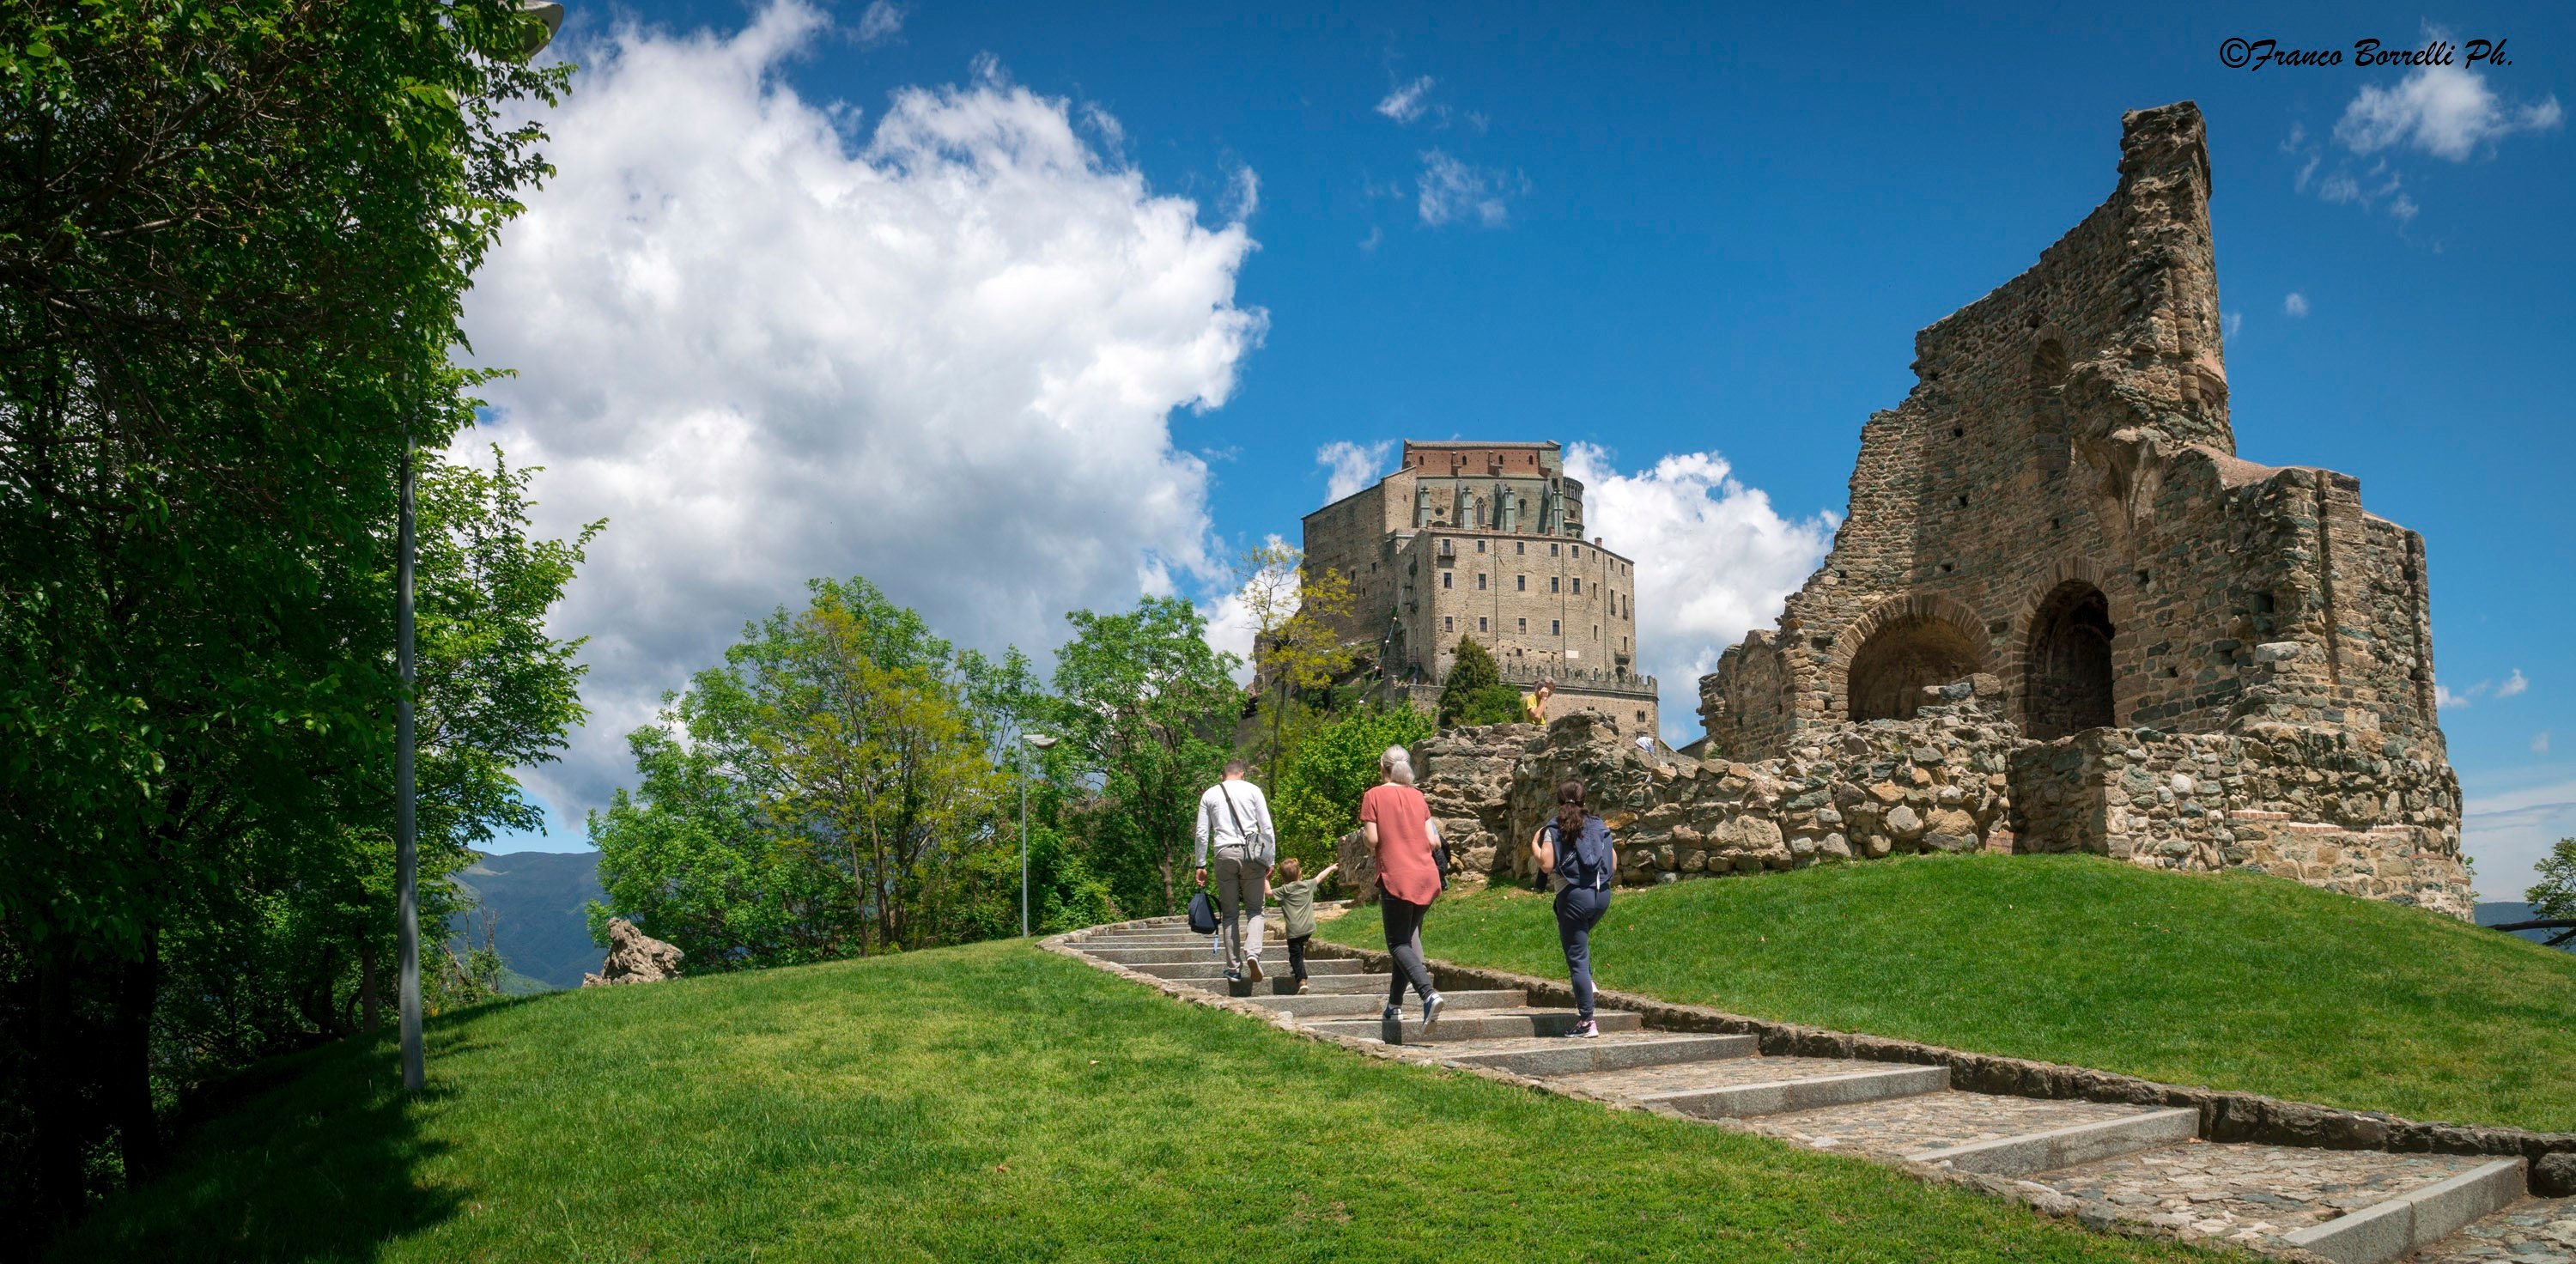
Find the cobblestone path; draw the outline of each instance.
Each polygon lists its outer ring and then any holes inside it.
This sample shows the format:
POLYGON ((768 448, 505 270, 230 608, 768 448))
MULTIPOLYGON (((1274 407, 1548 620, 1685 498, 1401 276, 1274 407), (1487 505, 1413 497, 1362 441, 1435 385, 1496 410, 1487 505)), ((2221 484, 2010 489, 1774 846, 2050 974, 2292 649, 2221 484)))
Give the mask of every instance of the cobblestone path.
POLYGON ((1519 990, 1451 991, 1436 1029, 1423 1032, 1415 1005, 1396 1023, 1379 1019, 1390 975, 1365 972, 1357 959, 1309 955, 1311 986, 1304 995, 1287 994, 1285 950, 1263 952, 1264 984, 1229 986, 1201 937, 1175 921, 1077 933, 1065 945, 1098 965, 1235 998, 1307 1030, 1424 1057, 1444 1065, 1514 1072, 1577 1096, 1670 1109, 1821 1149, 2005 1179, 2028 1202, 2102 1228, 2124 1221, 2184 1241, 2224 1242, 2263 1254, 2358 1264, 2576 1263, 2576 1199, 2529 1199, 2522 1160, 2207 1142, 2196 1137, 2197 1111, 1952 1091, 1944 1067, 1845 1059, 1761 1056, 1752 1037, 1647 1030, 1634 1012, 1600 1010, 1600 1039, 1568 1039, 1574 1012, 1530 1006, 1519 990))

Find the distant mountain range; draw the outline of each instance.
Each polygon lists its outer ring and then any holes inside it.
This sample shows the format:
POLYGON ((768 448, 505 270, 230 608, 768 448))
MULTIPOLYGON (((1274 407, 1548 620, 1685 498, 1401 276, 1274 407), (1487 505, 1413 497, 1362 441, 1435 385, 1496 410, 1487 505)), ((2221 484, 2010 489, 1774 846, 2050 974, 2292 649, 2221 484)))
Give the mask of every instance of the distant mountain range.
MULTIPOLYGON (((496 917, 494 944, 515 979, 504 979, 504 990, 514 992, 579 987, 584 973, 598 970, 606 954, 590 937, 585 910, 589 901, 606 899, 597 877, 598 852, 527 852, 490 855, 458 874, 456 880, 496 917)), ((469 913, 454 925, 452 933, 480 940, 480 920, 469 913)))
MULTIPOLYGON (((2487 926, 2536 919, 2539 915, 2528 902, 2479 902, 2475 911, 2477 924, 2487 926)), ((2544 942, 2562 932, 2547 930, 2523 930, 2509 933, 2537 942, 2544 942)), ((2561 950, 2576 953, 2576 940, 2560 946, 2561 950)))

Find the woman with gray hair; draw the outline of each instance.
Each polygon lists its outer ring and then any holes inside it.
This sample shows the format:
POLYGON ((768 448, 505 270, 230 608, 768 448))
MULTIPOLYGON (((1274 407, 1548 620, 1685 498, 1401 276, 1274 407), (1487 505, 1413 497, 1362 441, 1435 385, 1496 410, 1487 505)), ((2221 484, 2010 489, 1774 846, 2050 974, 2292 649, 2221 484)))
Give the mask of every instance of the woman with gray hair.
POLYGON ((1441 890, 1441 875, 1433 853, 1439 835, 1422 794, 1415 788, 1409 754, 1403 746, 1390 746, 1380 758, 1383 783, 1364 793, 1359 813, 1365 839, 1376 857, 1385 943, 1395 963, 1383 1020, 1399 1020, 1408 981, 1422 998, 1422 1028, 1426 1033, 1435 1025, 1444 1002, 1436 990, 1424 960, 1419 933, 1423 918, 1441 890))

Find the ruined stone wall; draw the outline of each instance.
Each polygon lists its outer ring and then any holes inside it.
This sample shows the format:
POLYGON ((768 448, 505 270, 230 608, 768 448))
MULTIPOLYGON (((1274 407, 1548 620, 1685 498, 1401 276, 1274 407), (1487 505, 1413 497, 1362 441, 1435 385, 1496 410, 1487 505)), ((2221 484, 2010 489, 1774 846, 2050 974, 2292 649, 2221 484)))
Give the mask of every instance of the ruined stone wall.
POLYGON ((1497 854, 1508 832, 1508 814, 1515 764, 1543 730, 1533 723, 1453 728, 1419 741, 1411 749, 1418 784, 1448 846, 1454 874, 1467 877, 1472 885, 1481 885, 1484 877, 1495 870, 1497 854))
POLYGON ((1506 829, 1493 859, 1497 873, 1522 882, 1532 876, 1527 841, 1554 811, 1554 786, 1569 776, 1585 780, 1591 809, 1612 828, 1620 856, 1620 881, 1636 885, 1688 876, 1785 870, 1831 860, 2011 846, 2006 769, 2017 738, 2010 724, 1962 687, 1908 721, 1882 721, 1803 738, 1784 756, 1752 763, 1656 758, 1610 730, 1605 717, 1582 711, 1559 721, 1515 763, 1506 829))
MULTIPOLYGON (((2363 511, 2357 480, 2324 469, 2262 466, 2235 457, 2207 205, 2210 180, 2200 114, 2187 103, 2125 115, 2117 189, 2029 270, 1917 335, 1914 391, 1864 424, 1847 517, 1823 566, 1788 603, 1779 624, 1728 650, 1701 687, 1701 715, 1713 742, 1739 762, 1785 757, 1858 720, 1909 715, 1927 685, 1980 673, 1999 681, 2001 712, 2037 741, 2102 729, 2107 748, 2159 751, 2161 740, 2117 731, 2244 736, 2256 726, 2301 726, 2323 735, 2291 745, 2347 740, 2396 765, 2429 770, 2399 793, 2437 799, 2450 776, 2435 708, 2426 560, 2422 537, 2363 511)), ((2336 860, 2315 860, 2326 825, 2303 799, 2250 791, 2228 809, 2250 813, 2249 839, 2272 812, 2299 824, 2308 860, 2261 846, 2198 867, 2256 864, 2329 885, 2445 907, 2444 847, 2456 857, 2456 817, 2427 823, 2347 822, 2336 860), (2404 885, 2421 868, 2430 887, 2404 885)), ((2050 807, 2023 828, 2025 846, 2106 850, 2121 833, 2050 807)), ((2332 761, 2297 765, 2338 795, 2372 777, 2332 761)), ((2156 834, 2153 856, 2197 825, 2156 834)))
POLYGON ((2173 734, 2144 730, 2092 730, 2048 743, 2025 743, 2011 761, 2021 850, 2086 851, 2154 868, 2200 871, 2246 868, 2349 894, 2414 905, 2465 919, 2473 916, 2474 898, 2460 848, 2460 796, 2448 764, 2415 756, 2401 739, 2367 742, 2345 730, 2266 723, 2228 734, 2173 734))

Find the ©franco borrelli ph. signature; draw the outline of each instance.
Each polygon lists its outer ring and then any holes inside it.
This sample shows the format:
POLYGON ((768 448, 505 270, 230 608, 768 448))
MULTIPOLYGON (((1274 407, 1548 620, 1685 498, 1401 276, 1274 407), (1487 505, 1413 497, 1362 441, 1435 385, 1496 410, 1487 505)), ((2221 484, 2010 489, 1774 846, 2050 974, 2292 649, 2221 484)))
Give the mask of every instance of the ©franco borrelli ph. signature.
POLYGON ((2463 42, 2432 38, 2415 45, 2391 45, 2373 37, 2356 40, 2348 49, 2341 47, 2304 48, 2288 46, 2273 38, 2228 37, 2220 44, 2219 59, 2225 67, 2258 71, 2269 66, 2374 68, 2379 67, 2477 66, 2505 67, 2513 64, 2506 55, 2507 39, 2473 39, 2463 42))

